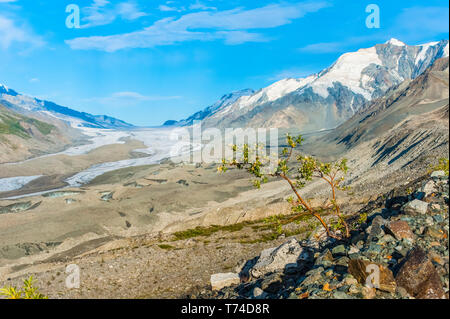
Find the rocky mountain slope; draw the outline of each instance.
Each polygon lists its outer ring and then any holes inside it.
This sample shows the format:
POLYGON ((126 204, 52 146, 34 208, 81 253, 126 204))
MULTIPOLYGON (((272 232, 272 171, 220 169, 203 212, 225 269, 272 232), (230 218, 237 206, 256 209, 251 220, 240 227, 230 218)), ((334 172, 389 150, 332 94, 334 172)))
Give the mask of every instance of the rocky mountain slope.
POLYGON ((436 171, 430 176, 419 179, 402 187, 395 189, 367 205, 360 213, 361 218, 354 223, 351 240, 344 242, 340 242, 321 236, 321 232, 315 232, 306 240, 299 241, 295 238, 289 238, 280 246, 263 250, 260 255, 236 267, 237 272, 211 275, 211 287, 214 289, 194 297, 198 298, 245 298, 264 299, 268 298, 313 299, 449 299, 448 210, 449 200, 448 176, 442 171, 436 171))
POLYGON ((438 60, 420 76, 413 80, 409 80, 392 89, 383 97, 364 105, 362 110, 346 122, 322 138, 311 142, 311 147, 321 145, 322 152, 328 152, 336 145, 344 147, 339 156, 344 156, 350 159, 352 169, 349 178, 349 183, 356 182, 361 185, 370 181, 378 180, 383 183, 388 183, 395 180, 394 173, 400 176, 405 169, 414 170, 422 168, 442 157, 448 158, 449 142, 449 58, 443 58, 438 60), (383 178, 389 175, 389 179, 383 178))
POLYGON ((0 163, 18 161, 49 152, 61 150, 66 146, 72 143, 80 134, 61 121, 54 119, 47 122, 39 116, 37 117, 26 116, 12 111, 4 106, 0 103, 0 163))
POLYGON ((244 89, 244 90, 233 92, 229 94, 224 95, 221 99, 214 104, 204 109, 204 110, 200 111, 185 119, 180 121, 173 121, 173 120, 165 122, 164 125, 175 125, 184 126, 193 125, 195 121, 200 121, 213 114, 229 106, 235 102, 240 98, 244 96, 250 96, 255 92, 251 89, 244 89))
MULTIPOLYGON (((220 108, 205 109, 202 113, 203 127, 299 127, 303 131, 310 131, 334 128, 352 116, 367 102, 382 96, 390 89, 408 80, 414 79, 421 74, 437 59, 448 56, 448 40, 413 46, 407 45, 396 39, 392 39, 388 42, 369 48, 344 54, 331 66, 317 74, 301 79, 284 79, 254 93, 240 97, 235 102, 220 108)), ((182 125, 190 122, 181 121, 182 125)))
POLYGON ((6 107, 16 112, 26 115, 32 115, 38 113, 42 116, 49 118, 53 117, 70 123, 75 127, 88 127, 113 129, 128 128, 132 127, 132 125, 120 120, 104 115, 94 115, 87 113, 78 111, 62 106, 56 104, 52 102, 46 101, 20 94, 13 90, 1 84, 0 85, 0 102, 6 107))

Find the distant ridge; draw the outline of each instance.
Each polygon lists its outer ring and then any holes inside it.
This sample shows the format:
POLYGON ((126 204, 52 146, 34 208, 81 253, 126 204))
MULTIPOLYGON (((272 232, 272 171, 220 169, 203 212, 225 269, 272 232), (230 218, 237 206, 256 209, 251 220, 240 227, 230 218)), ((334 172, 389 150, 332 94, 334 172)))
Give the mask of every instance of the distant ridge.
POLYGON ((0 84, 0 102, 7 107, 15 111, 26 115, 28 114, 39 113, 40 116, 57 118, 69 122, 74 127, 86 127, 110 129, 131 128, 133 125, 112 117, 104 115, 94 115, 84 112, 80 112, 67 107, 61 106, 55 103, 35 98, 20 94, 4 85, 0 84))

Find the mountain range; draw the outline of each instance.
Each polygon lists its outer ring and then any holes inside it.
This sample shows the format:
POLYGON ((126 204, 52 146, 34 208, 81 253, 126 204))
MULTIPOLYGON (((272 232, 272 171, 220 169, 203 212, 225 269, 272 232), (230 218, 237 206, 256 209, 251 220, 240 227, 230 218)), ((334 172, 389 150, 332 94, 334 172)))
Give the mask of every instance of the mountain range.
POLYGON ((341 55, 330 67, 308 77, 299 79, 291 78, 284 79, 257 91, 247 90, 235 92, 225 96, 213 105, 179 122, 171 121, 165 124, 186 126, 192 124, 193 120, 202 120, 202 127, 276 127, 281 128, 296 127, 304 131, 324 130, 336 127, 344 122, 358 112, 367 102, 382 96, 390 89, 406 81, 414 79, 423 73, 437 59, 449 56, 449 41, 445 40, 418 45, 408 45, 396 39, 391 39, 385 43, 341 55))
POLYGON ((448 157, 449 144, 449 57, 437 60, 420 75, 413 80, 407 80, 392 88, 383 96, 375 99, 365 105, 350 119, 325 135, 316 139, 310 143, 313 150, 319 145, 323 153, 328 153, 335 147, 343 147, 342 154, 352 159, 353 175, 358 177, 361 183, 367 179, 377 179, 385 183, 395 179, 391 174, 405 174, 408 169, 418 172, 422 171, 431 163, 436 163, 438 158, 448 157))
POLYGON ((20 94, 4 85, 0 84, 0 103, 11 110, 24 115, 37 114, 45 118, 56 118, 69 123, 74 127, 85 127, 111 129, 120 129, 133 127, 133 125, 109 116, 103 115, 94 115, 87 113, 74 110, 51 102, 20 94))
MULTIPOLYGON (((437 68, 444 62, 434 63, 449 56, 449 41, 445 40, 418 45, 407 45, 397 39, 391 39, 385 43, 343 54, 329 67, 316 74, 303 78, 286 78, 258 91, 246 89, 225 95, 212 105, 181 121, 167 121, 164 125, 191 126, 197 121, 201 121, 203 127, 250 127, 293 128, 303 132, 324 130, 337 128, 333 133, 333 141, 351 148, 357 144, 379 135, 418 110, 425 114, 424 105, 443 106, 446 92, 448 97, 448 83, 437 68), (428 98, 418 93, 428 85, 426 92, 428 98), (437 104, 428 101, 442 101, 437 104), (410 105, 420 105, 410 109, 410 105)), ((82 128, 117 129, 130 129, 133 125, 112 117, 81 112, 47 101, 21 94, 5 86, 0 84, 0 136, 1 162, 19 160, 62 149, 75 142, 83 143, 82 128)))

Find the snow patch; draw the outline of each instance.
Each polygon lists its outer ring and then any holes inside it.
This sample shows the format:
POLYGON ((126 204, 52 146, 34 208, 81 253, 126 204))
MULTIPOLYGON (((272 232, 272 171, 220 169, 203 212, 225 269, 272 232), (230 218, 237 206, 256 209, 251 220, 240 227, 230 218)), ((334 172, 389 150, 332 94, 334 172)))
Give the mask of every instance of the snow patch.
POLYGON ((447 44, 444 48, 443 53, 443 57, 449 57, 449 43, 447 43, 447 44))
POLYGON ((429 43, 423 44, 419 46, 421 48, 415 60, 415 65, 417 65, 421 63, 422 61, 426 59, 428 50, 431 49, 429 48, 436 45, 440 42, 431 42, 429 43))
MULTIPOLYGON (((240 109, 242 109, 253 105, 257 103, 266 102, 271 102, 276 100, 296 90, 305 86, 313 81, 317 76, 312 74, 310 77, 297 79, 293 78, 287 78, 279 81, 265 88, 260 90, 254 94, 250 96, 244 96, 237 100, 234 104, 240 109)), ((228 108, 222 113, 227 113, 232 108, 228 108)))
POLYGON ((309 85, 317 95, 318 94, 324 98, 328 98, 328 88, 333 87, 333 83, 338 82, 344 86, 348 87, 352 91, 357 94, 361 94, 365 99, 370 100, 374 89, 368 85, 368 79, 362 77, 363 70, 372 64, 379 65, 383 65, 383 64, 378 55, 375 47, 365 49, 361 49, 356 52, 347 53, 341 56, 334 65, 321 76, 309 85))
POLYGON ((37 175, 39 176, 23 176, 7 178, 0 179, 0 192, 5 192, 10 191, 17 190, 21 188, 32 181, 38 178, 42 177, 42 175, 37 175))
POLYGON ((406 46, 406 44, 399 40, 394 38, 392 38, 385 43, 386 44, 388 44, 396 46, 406 46))

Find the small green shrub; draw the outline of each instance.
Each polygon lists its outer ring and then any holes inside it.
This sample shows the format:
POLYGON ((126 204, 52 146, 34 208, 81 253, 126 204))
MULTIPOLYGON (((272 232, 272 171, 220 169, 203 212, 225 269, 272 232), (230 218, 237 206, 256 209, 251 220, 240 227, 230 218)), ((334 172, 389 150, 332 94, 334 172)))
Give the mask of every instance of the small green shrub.
POLYGON ((38 291, 38 288, 34 287, 34 280, 32 276, 28 277, 30 278, 24 280, 22 289, 20 289, 13 287, 7 287, 0 289, 0 296, 4 296, 8 299, 49 299, 38 291))
POLYGON ((256 188, 260 188, 262 184, 267 183, 270 178, 279 178, 286 181, 290 186, 296 198, 291 197, 287 200, 292 206, 292 210, 299 218, 306 213, 316 218, 325 229, 329 237, 337 239, 347 238, 350 236, 349 227, 342 214, 339 206, 337 202, 337 190, 345 190, 348 188, 341 186, 348 169, 346 158, 332 163, 321 162, 313 157, 309 156, 299 155, 295 156, 295 164, 291 165, 291 160, 294 156, 294 150, 300 146, 304 140, 301 135, 295 138, 287 134, 286 139, 288 147, 284 148, 280 159, 278 159, 277 165, 273 165, 270 159, 259 155, 258 152, 262 147, 257 144, 253 150, 247 143, 242 146, 233 145, 233 159, 222 159, 222 165, 218 167, 218 172, 225 172, 231 167, 245 170, 256 178, 253 183, 256 188), (326 182, 330 187, 331 195, 326 206, 318 208, 313 208, 309 202, 298 191, 305 186, 308 182, 314 179, 320 179, 326 182), (337 218, 337 222, 329 226, 323 218, 323 214, 331 210, 337 218), (240 158, 236 159, 238 153, 240 158))

